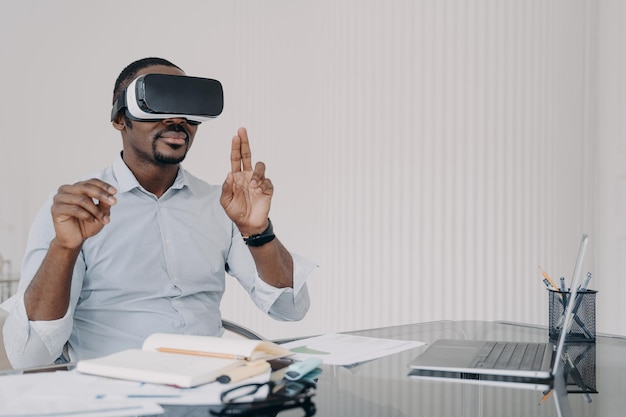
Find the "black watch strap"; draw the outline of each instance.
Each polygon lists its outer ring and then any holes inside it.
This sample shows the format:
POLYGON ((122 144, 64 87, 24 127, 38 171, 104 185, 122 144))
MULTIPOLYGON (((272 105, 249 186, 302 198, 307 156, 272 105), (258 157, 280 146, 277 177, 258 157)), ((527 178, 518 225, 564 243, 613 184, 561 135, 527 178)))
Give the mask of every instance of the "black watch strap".
POLYGON ((248 236, 243 236, 244 241, 246 245, 253 247, 258 247, 263 245, 271 241, 276 237, 273 231, 272 221, 268 218, 268 227, 264 231, 259 234, 248 236))

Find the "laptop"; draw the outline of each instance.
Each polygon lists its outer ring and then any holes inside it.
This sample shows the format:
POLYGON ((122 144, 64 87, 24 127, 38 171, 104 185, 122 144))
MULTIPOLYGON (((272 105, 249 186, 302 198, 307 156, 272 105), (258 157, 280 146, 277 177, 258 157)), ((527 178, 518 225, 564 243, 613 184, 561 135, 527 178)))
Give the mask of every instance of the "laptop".
POLYGON ((536 343, 441 339, 436 341, 410 363, 410 377, 482 383, 540 390, 547 390, 554 386, 555 376, 562 372, 562 361, 555 358, 562 358, 566 336, 573 320, 573 310, 579 286, 582 280, 582 266, 589 237, 585 233, 581 240, 571 282, 571 294, 568 298, 564 316, 565 318, 559 337, 555 345, 551 343, 536 343))

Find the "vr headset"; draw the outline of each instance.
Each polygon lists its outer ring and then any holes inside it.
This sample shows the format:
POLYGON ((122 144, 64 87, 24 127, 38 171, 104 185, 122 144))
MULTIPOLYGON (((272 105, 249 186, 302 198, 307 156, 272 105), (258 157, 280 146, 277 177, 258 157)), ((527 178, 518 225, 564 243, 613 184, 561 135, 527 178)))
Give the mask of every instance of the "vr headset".
POLYGON ((197 124, 217 117, 223 111, 223 90, 220 82, 212 79, 174 75, 158 74, 146 74, 135 79, 120 95, 113 105, 111 116, 111 122, 123 108, 130 120, 145 121, 161 120, 169 118, 186 118, 191 124, 197 124))

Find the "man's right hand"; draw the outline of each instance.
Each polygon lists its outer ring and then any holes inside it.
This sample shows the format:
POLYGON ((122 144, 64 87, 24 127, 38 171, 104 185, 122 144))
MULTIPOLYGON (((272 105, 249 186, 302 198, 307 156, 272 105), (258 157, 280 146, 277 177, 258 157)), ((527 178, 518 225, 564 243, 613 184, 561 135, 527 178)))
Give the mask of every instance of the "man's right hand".
POLYGON ((110 220, 110 209, 112 205, 116 204, 117 200, 114 196, 117 191, 114 187, 96 178, 60 187, 53 200, 51 211, 58 244, 68 249, 75 249, 81 246, 86 239, 98 233, 110 220))

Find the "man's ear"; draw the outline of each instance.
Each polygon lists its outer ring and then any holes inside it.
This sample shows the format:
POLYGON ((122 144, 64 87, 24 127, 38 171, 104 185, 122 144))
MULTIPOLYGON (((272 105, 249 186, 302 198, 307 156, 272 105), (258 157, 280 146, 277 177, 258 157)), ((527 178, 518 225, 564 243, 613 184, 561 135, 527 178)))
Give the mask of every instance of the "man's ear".
POLYGON ((119 113, 112 122, 113 127, 117 130, 120 131, 124 130, 126 126, 125 119, 121 113, 119 113))

